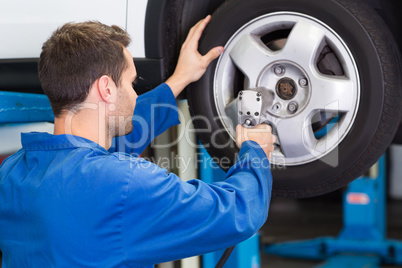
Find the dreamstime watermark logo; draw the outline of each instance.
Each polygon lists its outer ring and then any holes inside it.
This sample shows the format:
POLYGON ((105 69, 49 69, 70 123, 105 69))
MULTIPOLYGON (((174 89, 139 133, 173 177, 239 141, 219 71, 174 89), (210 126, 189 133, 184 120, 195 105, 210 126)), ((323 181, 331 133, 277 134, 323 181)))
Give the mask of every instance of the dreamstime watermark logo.
MULTIPOLYGON (((65 122, 65 134, 72 134, 68 136, 70 142, 77 147, 90 147, 98 145, 74 136, 72 129, 75 116, 79 116, 80 111, 87 110, 97 113, 98 122, 92 122, 97 128, 97 135, 98 143, 109 144, 110 137, 118 137, 118 144, 110 144, 116 152, 134 153, 138 156, 150 143, 153 149, 161 149, 172 148, 184 140, 187 145, 194 149, 213 148, 233 152, 238 152, 235 140, 228 135, 225 128, 216 128, 223 123, 228 127, 234 130, 237 124, 231 118, 218 116, 213 118, 198 115, 189 120, 177 106, 168 104, 152 104, 147 107, 141 106, 141 112, 133 115, 119 114, 117 107, 113 105, 107 106, 103 103, 83 103, 70 110, 67 114, 65 122), (173 139, 163 144, 155 142, 155 138, 172 123, 178 123, 180 120, 182 126, 173 139), (202 145, 193 137, 198 134, 207 137, 202 145), (193 127, 193 122, 197 123, 197 128, 193 127)), ((300 131, 295 131, 295 135, 303 135, 298 139, 302 142, 298 146, 310 154, 313 160, 320 160, 333 167, 338 165, 339 156, 337 144, 333 141, 339 139, 339 132, 337 123, 331 128, 331 134, 323 138, 316 138, 312 132, 312 124, 317 122, 304 122, 300 131), (332 153, 327 153, 330 148, 332 153)), ((229 169, 235 158, 223 157, 212 157, 211 160, 203 158, 198 154, 191 159, 187 157, 180 156, 172 155, 158 159, 152 158, 146 159, 161 167, 170 169, 173 167, 187 169, 192 162, 199 166, 205 165, 212 167, 218 165, 225 169, 229 169)), ((281 148, 287 141, 282 140, 277 145, 271 161, 276 169, 286 169, 288 158, 281 148)), ((259 160, 253 158, 252 162, 261 165, 259 160)), ((277 120, 278 124, 287 119, 277 120)))

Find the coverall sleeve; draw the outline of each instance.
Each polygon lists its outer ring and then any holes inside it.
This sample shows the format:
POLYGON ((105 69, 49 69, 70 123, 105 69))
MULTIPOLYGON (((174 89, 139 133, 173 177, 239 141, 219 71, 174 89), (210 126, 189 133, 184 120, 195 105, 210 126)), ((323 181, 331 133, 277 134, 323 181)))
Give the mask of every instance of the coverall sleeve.
POLYGON ((123 218, 122 235, 127 265, 140 265, 145 266, 202 254, 226 248, 236 244, 254 235, 267 219, 272 186, 272 177, 268 160, 258 143, 246 141, 242 146, 235 165, 228 171, 226 181, 211 184, 207 184, 199 180, 184 182, 174 174, 167 174, 166 171, 148 162, 138 162, 134 176, 129 185, 123 218))
POLYGON ((167 84, 163 83, 154 89, 137 97, 136 105, 133 117, 133 131, 129 134, 125 136, 114 138, 109 152, 119 152, 131 154, 138 156, 142 153, 145 148, 149 145, 152 140, 170 127, 179 124, 177 103, 173 94, 170 88, 167 84))

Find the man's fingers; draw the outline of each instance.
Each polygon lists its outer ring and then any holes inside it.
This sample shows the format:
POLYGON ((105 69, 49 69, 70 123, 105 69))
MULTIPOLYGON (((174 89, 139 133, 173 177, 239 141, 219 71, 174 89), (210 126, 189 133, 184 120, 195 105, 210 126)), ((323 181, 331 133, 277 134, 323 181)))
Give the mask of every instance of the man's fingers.
POLYGON ((183 44, 182 48, 188 46, 190 43, 191 45, 192 46, 198 46, 198 42, 201 37, 202 33, 206 26, 209 22, 211 18, 211 17, 209 14, 207 17, 197 22, 190 30, 188 34, 184 43, 183 44))
POLYGON ((246 128, 239 124, 236 127, 236 145, 240 148, 242 143, 247 140, 251 140, 257 142, 264 151, 269 160, 271 161, 272 153, 275 150, 274 143, 276 139, 272 134, 272 127, 266 124, 261 124, 254 127, 250 129, 246 128))
POLYGON ((203 19, 199 21, 191 28, 187 37, 187 39, 191 39, 196 31, 197 31, 197 29, 200 25, 201 24, 202 24, 205 19, 203 19))
POLYGON ((193 26, 191 34, 189 33, 188 37, 188 41, 193 44, 197 45, 200 38, 205 28, 209 22, 211 18, 211 17, 209 14, 207 17, 202 20, 201 20, 194 26, 193 26))
POLYGON ((236 144, 238 148, 240 148, 242 143, 242 132, 244 127, 242 127, 239 123, 236 127, 236 144))
POLYGON ((259 129, 263 129, 269 131, 267 132, 272 132, 272 127, 270 125, 266 124, 260 124, 258 125, 254 128, 259 129))
POLYGON ((211 16, 209 14, 207 17, 200 21, 200 23, 196 28, 194 34, 194 40, 198 41, 201 37, 202 34, 207 25, 210 21, 211 20, 211 16))

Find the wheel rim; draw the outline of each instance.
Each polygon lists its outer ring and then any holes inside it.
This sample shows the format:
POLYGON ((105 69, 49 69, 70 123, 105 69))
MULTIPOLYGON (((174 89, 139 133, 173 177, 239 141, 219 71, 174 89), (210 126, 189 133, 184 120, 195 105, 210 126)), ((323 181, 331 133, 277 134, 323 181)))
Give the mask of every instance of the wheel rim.
POLYGON ((301 165, 320 159, 333 166, 338 164, 337 154, 323 160, 323 157, 331 152, 337 152, 338 146, 352 128, 359 107, 360 87, 358 69, 352 54, 346 44, 338 34, 323 22, 304 14, 291 12, 277 12, 264 15, 247 23, 234 34, 225 45, 225 51, 218 60, 214 76, 214 89, 215 105, 222 123, 231 138, 235 140, 235 126, 238 122, 236 100, 238 91, 259 87, 272 92, 273 101, 264 107, 266 114, 262 120, 271 124, 277 139, 272 159, 273 164, 290 166, 301 165))

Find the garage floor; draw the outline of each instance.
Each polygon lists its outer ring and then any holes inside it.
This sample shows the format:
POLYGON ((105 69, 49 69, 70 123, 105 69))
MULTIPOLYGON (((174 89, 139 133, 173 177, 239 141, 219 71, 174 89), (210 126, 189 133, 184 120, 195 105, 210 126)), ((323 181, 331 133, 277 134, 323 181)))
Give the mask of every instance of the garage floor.
MULTIPOLYGON (((310 239, 325 236, 329 236, 336 237, 342 227, 342 191, 338 191, 321 197, 298 200, 278 198, 273 198, 271 204, 268 221, 262 228, 262 243, 270 243, 310 239)), ((388 200, 387 209, 387 238, 402 240, 402 201, 388 200)), ((262 268, 297 268, 312 267, 321 263, 316 261, 287 259, 261 253, 261 263, 262 268)), ((394 267, 398 266, 384 265, 383 268, 394 267)))

